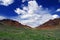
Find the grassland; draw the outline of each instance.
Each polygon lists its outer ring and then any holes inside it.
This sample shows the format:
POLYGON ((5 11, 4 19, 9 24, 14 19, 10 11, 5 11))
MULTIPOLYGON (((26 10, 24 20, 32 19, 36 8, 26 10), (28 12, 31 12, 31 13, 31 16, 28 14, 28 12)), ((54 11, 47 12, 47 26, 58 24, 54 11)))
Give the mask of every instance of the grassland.
POLYGON ((45 30, 39 29, 41 30, 27 28, 17 28, 12 26, 8 26, 0 24, 0 40, 60 40, 60 29, 51 29, 45 30))

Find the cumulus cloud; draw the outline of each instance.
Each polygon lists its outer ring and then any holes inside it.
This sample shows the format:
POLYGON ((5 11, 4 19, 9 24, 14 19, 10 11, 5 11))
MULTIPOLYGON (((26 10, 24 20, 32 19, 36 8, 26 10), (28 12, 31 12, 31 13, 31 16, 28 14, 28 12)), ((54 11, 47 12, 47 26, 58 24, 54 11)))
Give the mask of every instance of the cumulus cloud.
POLYGON ((0 5, 8 6, 14 2, 14 0, 0 0, 0 5))
POLYGON ((6 19, 6 17, 2 16, 0 16, 0 20, 6 19))
POLYGON ((15 12, 18 14, 22 14, 20 13, 24 14, 27 13, 19 8, 16 8, 15 12))
POLYGON ((19 22, 24 25, 30 26, 32 28, 39 27, 37 26, 41 25, 46 22, 50 20, 51 19, 57 18, 59 16, 57 14, 53 15, 51 15, 48 9, 44 10, 46 9, 43 9, 42 5, 38 6, 37 2, 34 0, 33 1, 29 1, 28 4, 28 6, 26 8, 24 5, 23 9, 17 8, 15 9, 17 10, 14 10, 19 16, 13 19, 14 20, 18 21, 19 22), (20 16, 20 14, 21 14, 21 15, 20 16))

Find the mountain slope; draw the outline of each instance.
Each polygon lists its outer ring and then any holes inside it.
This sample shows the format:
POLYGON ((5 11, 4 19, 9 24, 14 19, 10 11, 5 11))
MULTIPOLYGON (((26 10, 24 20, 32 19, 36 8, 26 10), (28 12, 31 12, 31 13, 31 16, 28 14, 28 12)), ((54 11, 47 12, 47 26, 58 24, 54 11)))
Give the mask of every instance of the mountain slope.
POLYGON ((41 25, 36 28, 43 29, 49 29, 54 28, 58 28, 58 25, 60 28, 60 18, 57 18, 53 20, 50 20, 42 25, 41 25))
MULTIPOLYGON (((14 22, 14 21, 9 19, 8 21, 7 19, 3 20, 0 21, 0 40, 60 40, 60 29, 58 29, 56 30, 55 28, 54 30, 36 30, 36 29, 34 29, 33 30, 28 28, 15 28, 15 26, 14 27, 11 27, 12 25, 11 23, 9 23, 11 21, 15 25, 14 22), (11 26, 5 26, 5 24, 10 25, 11 24, 11 26), (12 21, 13 21, 13 22, 12 21), (9 23, 9 24, 8 23, 9 23)), ((47 22, 47 23, 44 24, 45 25, 48 23, 49 25, 48 27, 51 27, 52 26, 54 28, 56 26, 60 25, 59 21, 60 22, 60 19, 55 19, 47 22), (53 23, 53 21, 56 22, 57 22, 55 26, 55 23, 53 23), (52 25, 54 25, 52 26, 52 25), (58 23, 59 23, 59 24, 58 23), (50 26, 51 25, 51 26, 50 26), (53 26, 54 26, 54 27, 53 26)), ((43 27, 43 25, 42 25, 38 27, 40 29, 40 28, 47 28, 45 26, 43 27)), ((21 26, 18 26, 21 27, 21 26)), ((16 22, 16 21, 15 22, 16 22)), ((22 25, 23 26, 23 25, 22 25)), ((25 26, 26 27, 26 26, 25 26)))
POLYGON ((11 26, 20 27, 27 27, 29 26, 23 25, 20 23, 16 21, 8 19, 2 19, 4 20, 0 20, 0 24, 11 26))
MULTIPOLYGON (((41 25, 35 28, 42 29, 50 29, 55 28, 60 28, 60 22, 60 18, 57 18, 53 20, 50 20, 42 25, 41 25), (59 26, 59 27, 58 27, 58 26, 59 26)), ((21 28, 26 27, 24 28, 28 27, 26 28, 32 28, 26 25, 23 25, 20 23, 16 21, 8 19, 2 19, 4 20, 0 20, 0 24, 12 26, 19 27, 23 27, 21 28)))

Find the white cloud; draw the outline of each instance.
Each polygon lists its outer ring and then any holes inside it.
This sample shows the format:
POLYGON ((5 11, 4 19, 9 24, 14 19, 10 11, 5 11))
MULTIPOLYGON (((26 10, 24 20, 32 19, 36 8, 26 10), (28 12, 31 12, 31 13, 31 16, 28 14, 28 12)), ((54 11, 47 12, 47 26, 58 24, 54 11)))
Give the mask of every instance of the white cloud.
POLYGON ((0 16, 0 20, 6 19, 6 17, 2 16, 0 16))
POLYGON ((27 0, 22 0, 22 2, 25 2, 27 0))
POLYGON ((39 5, 35 2, 37 1, 29 1, 28 4, 29 11, 30 9, 33 10, 37 10, 38 6, 39 5))
POLYGON ((0 5, 8 6, 14 2, 14 0, 0 0, 0 5))
POLYGON ((13 10, 18 14, 24 14, 27 13, 19 8, 16 8, 16 10, 13 10))
POLYGON ((53 16, 54 20, 55 18, 59 18, 59 15, 55 14, 53 16))
POLYGON ((22 0, 23 3, 27 1, 31 1, 29 0, 22 0))
POLYGON ((24 5, 23 9, 17 8, 15 11, 19 16, 13 19, 14 20, 18 21, 19 22, 24 25, 31 26, 29 27, 34 28, 40 25, 41 25, 46 22, 50 20, 51 19, 57 18, 59 16, 55 14, 56 15, 51 15, 48 9, 44 10, 42 7, 42 5, 38 6, 37 2, 35 1, 30 1, 29 0, 28 5, 26 8, 24 5), (24 7, 25 7, 25 8, 24 9, 24 7), (20 15, 21 14, 23 15, 20 15))
POLYGON ((56 11, 60 11, 60 8, 56 10, 56 11))
POLYGON ((23 7, 23 10, 28 11, 28 8, 27 7, 23 7))

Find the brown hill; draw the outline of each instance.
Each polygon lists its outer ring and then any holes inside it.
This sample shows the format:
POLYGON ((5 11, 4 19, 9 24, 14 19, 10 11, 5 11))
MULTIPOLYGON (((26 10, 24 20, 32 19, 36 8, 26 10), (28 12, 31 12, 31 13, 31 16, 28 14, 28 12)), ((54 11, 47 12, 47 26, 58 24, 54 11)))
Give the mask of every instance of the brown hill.
POLYGON ((19 27, 27 27, 29 26, 23 25, 20 23, 16 21, 8 19, 2 19, 4 20, 0 20, 0 24, 12 26, 19 27))
MULTIPOLYGON (((46 29, 57 28, 57 26, 60 26, 60 18, 57 18, 53 20, 50 20, 47 22, 37 27, 37 29, 46 29)), ((19 27, 24 27, 31 28, 31 27, 24 25, 23 25, 20 23, 16 21, 8 19, 2 19, 4 20, 0 20, 0 24, 12 26, 19 27)))
POLYGON ((57 26, 60 26, 60 18, 57 18, 53 20, 50 20, 42 25, 41 25, 36 28, 41 29, 49 29, 56 28, 60 28, 60 27, 57 26))

